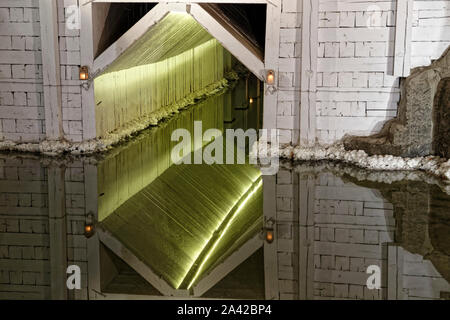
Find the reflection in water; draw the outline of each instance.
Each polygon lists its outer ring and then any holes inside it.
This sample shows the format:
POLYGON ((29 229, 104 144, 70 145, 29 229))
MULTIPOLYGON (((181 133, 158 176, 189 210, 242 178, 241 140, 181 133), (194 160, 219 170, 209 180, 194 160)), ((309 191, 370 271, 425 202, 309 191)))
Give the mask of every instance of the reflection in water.
MULTIPOLYGON (((275 176, 261 176, 257 168, 250 166, 171 165, 167 153, 170 147, 165 130, 170 130, 171 122, 164 127, 151 131, 101 159, 81 159, 47 160, 36 157, 4 155, 0 157, 0 299, 87 299, 192 297, 207 298, 277 299, 430 299, 449 298, 449 209, 450 197, 436 184, 417 173, 399 178, 397 173, 370 173, 357 169, 328 164, 303 164, 284 168, 275 176), (69 264, 81 266, 81 290, 66 290, 66 269, 69 264), (366 285, 369 265, 379 265, 382 274, 380 290, 369 290, 366 285), (96 231, 92 238, 85 237, 85 227, 93 218, 96 231), (272 242, 265 240, 265 228, 273 228, 274 238, 272 242)), ((202 116, 189 115, 183 126, 202 116)))

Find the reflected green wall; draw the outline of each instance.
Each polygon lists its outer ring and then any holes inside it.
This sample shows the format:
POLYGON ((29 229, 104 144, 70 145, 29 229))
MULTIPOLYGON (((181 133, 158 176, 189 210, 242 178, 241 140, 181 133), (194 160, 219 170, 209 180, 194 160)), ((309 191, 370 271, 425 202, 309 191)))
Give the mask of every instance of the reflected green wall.
MULTIPOLYGON (((125 145, 114 149, 105 159, 98 164, 98 194, 101 195, 98 200, 98 215, 100 221, 131 197, 154 180, 172 165, 170 154, 173 148, 178 142, 171 142, 171 135, 174 130, 180 128, 186 128, 194 138, 194 121, 203 121, 203 132, 213 127, 223 131, 223 109, 224 97, 220 95, 208 99, 184 111, 149 131, 145 132, 125 145)), ((194 145, 190 146, 194 151, 194 145)))

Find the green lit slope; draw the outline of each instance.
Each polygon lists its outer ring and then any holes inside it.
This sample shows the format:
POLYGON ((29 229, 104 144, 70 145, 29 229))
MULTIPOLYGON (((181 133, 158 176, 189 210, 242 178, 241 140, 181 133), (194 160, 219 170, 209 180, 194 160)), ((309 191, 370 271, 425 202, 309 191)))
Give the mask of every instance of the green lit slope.
POLYGON ((121 55, 116 61, 105 70, 106 73, 132 68, 138 66, 151 64, 177 56, 212 39, 212 36, 188 14, 178 13, 170 13, 163 19, 154 26, 121 55))
POLYGON ((231 56, 211 35, 188 14, 170 13, 149 29, 100 74, 94 79, 96 126, 96 132, 99 137, 104 137, 118 130, 135 125, 135 121, 142 123, 154 125, 167 117, 190 104, 196 99, 228 86, 224 74, 231 70, 231 56))
POLYGON ((132 197, 102 221, 102 225, 155 272, 160 275, 175 288, 185 289, 191 287, 213 266, 233 252, 229 249, 237 248, 258 232, 262 225, 262 181, 259 170, 251 166, 239 165, 183 165, 171 167, 149 185, 132 197))
MULTIPOLYGON (((171 133, 178 128, 186 128, 194 138, 194 121, 202 121, 204 131, 213 128, 223 131, 223 99, 220 95, 208 99, 184 111, 156 127, 145 132, 127 143, 116 148, 109 153, 107 157, 98 164, 99 175, 98 180, 98 194, 102 196, 98 197, 98 214, 100 222, 106 217, 143 188, 149 184, 172 165, 170 154, 172 149, 178 142, 171 141, 171 133)), ((195 145, 191 145, 192 151, 195 145)))

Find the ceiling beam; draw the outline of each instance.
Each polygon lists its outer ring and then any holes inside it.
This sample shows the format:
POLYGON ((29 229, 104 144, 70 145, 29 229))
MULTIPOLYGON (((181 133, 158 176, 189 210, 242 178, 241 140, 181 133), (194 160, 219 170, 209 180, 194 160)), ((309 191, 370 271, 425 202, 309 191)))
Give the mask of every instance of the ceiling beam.
POLYGON ((201 25, 233 55, 253 73, 257 77, 261 80, 263 80, 264 71, 265 67, 263 61, 255 55, 252 50, 240 41, 236 39, 236 37, 214 18, 203 8, 197 4, 192 4, 189 12, 194 19, 201 25))
POLYGON ((109 233, 99 228, 98 227, 97 232, 100 240, 103 244, 124 261, 155 288, 159 291, 166 296, 189 296, 188 292, 184 290, 176 290, 169 285, 166 281, 156 274, 142 261, 137 257, 130 251, 119 241, 115 237, 109 233))
POLYGON ((152 3, 162 3, 160 2, 169 3, 183 3, 187 4, 198 3, 210 3, 233 4, 268 4, 268 3, 272 4, 277 2, 278 0, 273 1, 267 0, 167 0, 163 1, 153 0, 94 0, 91 2, 98 3, 105 3, 103 2, 112 3, 141 3, 145 2, 152 3))
POLYGON ((214 268, 214 270, 202 279, 198 284, 193 287, 193 293, 194 297, 200 297, 208 291, 224 278, 237 267, 240 265, 251 256, 259 249, 263 246, 263 241, 260 237, 259 233, 248 241, 241 247, 227 258, 223 263, 214 268))
POLYGON ((104 70, 118 58, 140 38, 151 28, 158 22, 164 18, 170 11, 169 5, 161 3, 156 6, 124 34, 101 54, 94 60, 94 65, 92 73, 96 75, 104 70))

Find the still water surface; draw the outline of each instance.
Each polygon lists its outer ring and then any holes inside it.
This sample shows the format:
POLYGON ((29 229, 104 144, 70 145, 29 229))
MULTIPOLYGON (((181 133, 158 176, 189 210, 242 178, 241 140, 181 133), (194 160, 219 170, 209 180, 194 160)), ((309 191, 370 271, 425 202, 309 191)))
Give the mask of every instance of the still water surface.
POLYGON ((155 129, 148 130, 131 141, 101 156, 50 158, 28 155, 0 154, 0 299, 124 299, 182 297, 260 299, 450 299, 450 197, 440 183, 421 173, 376 173, 329 163, 284 163, 276 176, 262 176, 258 168, 250 165, 173 165, 170 160, 170 133, 177 127, 186 127, 195 119, 205 120, 205 128, 219 126, 220 117, 203 116, 200 109, 193 109, 155 129), (72 265, 81 267, 81 290, 66 290, 66 268, 72 265), (371 290, 366 286, 368 266, 377 266, 380 271, 380 289, 371 290))

